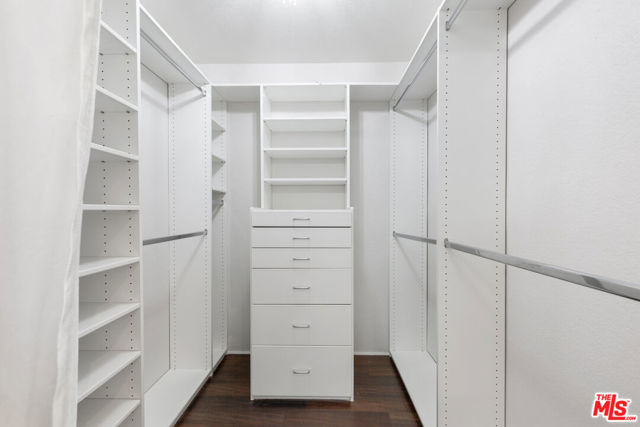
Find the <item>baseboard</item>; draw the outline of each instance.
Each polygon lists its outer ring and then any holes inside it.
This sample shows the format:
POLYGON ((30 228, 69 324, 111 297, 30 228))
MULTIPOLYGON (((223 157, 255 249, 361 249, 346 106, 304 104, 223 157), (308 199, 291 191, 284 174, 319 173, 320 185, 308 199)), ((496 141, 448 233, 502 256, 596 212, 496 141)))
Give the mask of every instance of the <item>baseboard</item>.
POLYGON ((389 352, 382 352, 360 351, 356 351, 353 353, 357 356, 390 356, 389 352))
POLYGON ((228 350, 226 354, 229 355, 249 355, 250 353, 250 351, 246 350, 247 351, 239 350, 228 350))

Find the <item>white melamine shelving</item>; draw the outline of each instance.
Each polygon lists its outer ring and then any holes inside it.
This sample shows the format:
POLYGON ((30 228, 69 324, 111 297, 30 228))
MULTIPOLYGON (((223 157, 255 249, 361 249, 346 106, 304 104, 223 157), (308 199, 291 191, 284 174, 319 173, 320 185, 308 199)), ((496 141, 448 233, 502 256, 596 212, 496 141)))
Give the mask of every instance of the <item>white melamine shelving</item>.
POLYGON ((135 257, 95 256, 80 256, 79 277, 82 277, 128 265, 139 262, 139 257, 135 257))
POLYGON ((392 353, 392 358, 407 390, 423 425, 432 426, 437 426, 437 365, 427 352, 413 351, 397 351, 392 353))
POLYGON ((83 204, 83 210, 86 211, 139 211, 139 205, 123 205, 101 204, 83 204))
POLYGON ((343 131, 345 130, 347 121, 345 117, 293 117, 289 118, 265 118, 264 121, 270 130, 277 132, 332 132, 343 131))
POLYGON ((217 153, 212 153, 212 158, 214 162, 219 163, 226 163, 226 159, 220 155, 216 154, 217 153))
POLYGON ((140 406, 140 400, 117 399, 89 398, 83 400, 78 406, 78 427, 111 427, 118 426, 135 410, 140 406))
POLYGON ((136 53, 136 49, 105 22, 101 20, 100 27, 100 54, 130 54, 132 55, 136 53))
POLYGON ((141 353, 138 351, 85 351, 81 350, 79 354, 78 381, 78 402, 80 402, 108 381, 115 376, 127 366, 138 359, 141 353))
POLYGON ((140 158, 136 155, 130 154, 120 150, 115 149, 105 146, 94 143, 90 143, 91 153, 90 161, 109 162, 137 162, 140 158))
POLYGON ((145 418, 147 425, 157 427, 169 427, 174 425, 209 377, 211 370, 171 369, 157 381, 145 395, 145 418))
POLYGON ((136 310, 140 307, 140 303, 135 303, 81 302, 79 306, 79 321, 78 336, 81 338, 118 319, 136 310))
POLYGON ((225 130, 225 128, 214 118, 212 118, 211 122, 212 128, 212 132, 224 132, 225 130))
POLYGON ((288 185, 303 186, 321 185, 323 186, 330 185, 344 185, 348 182, 346 178, 265 178, 264 182, 271 185, 280 186, 288 185))
POLYGON ((301 158, 345 158, 347 155, 347 148, 321 147, 315 148, 265 148, 264 151, 266 155, 272 158, 294 158, 292 159, 301 158))
POLYGON ((100 86, 96 86, 96 92, 95 107, 97 111, 106 112, 112 112, 125 113, 133 111, 137 111, 137 107, 135 105, 110 91, 100 86))

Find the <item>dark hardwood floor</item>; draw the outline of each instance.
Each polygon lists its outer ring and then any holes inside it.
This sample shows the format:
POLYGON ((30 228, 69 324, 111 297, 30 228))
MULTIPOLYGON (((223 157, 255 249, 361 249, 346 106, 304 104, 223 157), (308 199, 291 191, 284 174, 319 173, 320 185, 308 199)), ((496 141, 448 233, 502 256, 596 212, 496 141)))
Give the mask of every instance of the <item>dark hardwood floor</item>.
POLYGON ((420 426, 419 420, 390 357, 378 356, 355 356, 355 402, 295 401, 259 401, 251 402, 249 398, 249 355, 228 355, 177 425, 183 427, 208 426, 328 426, 336 427, 353 426, 420 426))

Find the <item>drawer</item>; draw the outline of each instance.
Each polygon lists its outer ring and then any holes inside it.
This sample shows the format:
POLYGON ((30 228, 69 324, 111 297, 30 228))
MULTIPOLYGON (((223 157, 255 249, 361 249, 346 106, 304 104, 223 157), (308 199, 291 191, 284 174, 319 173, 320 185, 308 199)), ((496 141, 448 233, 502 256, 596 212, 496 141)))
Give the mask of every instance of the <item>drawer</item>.
POLYGON ((325 306, 309 305, 296 306, 292 305, 253 305, 252 309, 251 326, 251 345, 352 345, 352 307, 348 305, 325 306))
POLYGON ((321 248, 252 248, 251 252, 252 256, 252 268, 292 268, 296 269, 301 268, 351 268, 352 260, 351 249, 343 248, 333 248, 329 249, 321 248))
POLYGON ((352 210, 323 211, 287 211, 251 209, 251 222, 254 227, 352 227, 352 210))
POLYGON ((251 276, 251 298, 253 304, 352 304, 352 280, 353 273, 351 269, 252 269, 251 276))
POLYGON ((252 346, 251 355, 251 398, 318 398, 351 400, 353 396, 353 351, 351 346, 343 347, 286 347, 252 346))
POLYGON ((351 228, 301 228, 297 227, 279 228, 259 228, 254 227, 252 230, 252 247, 352 247, 352 242, 351 235, 352 231, 351 228))

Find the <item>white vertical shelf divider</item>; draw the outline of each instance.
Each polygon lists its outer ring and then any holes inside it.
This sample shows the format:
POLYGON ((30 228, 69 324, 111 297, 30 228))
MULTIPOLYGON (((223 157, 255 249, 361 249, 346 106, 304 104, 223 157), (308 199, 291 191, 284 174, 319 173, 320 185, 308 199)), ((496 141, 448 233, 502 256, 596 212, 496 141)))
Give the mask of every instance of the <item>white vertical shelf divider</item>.
POLYGON ((144 426, 142 405, 142 282, 140 260, 141 244, 139 203, 138 130, 139 69, 139 44, 137 36, 138 14, 137 1, 102 0, 94 127, 84 194, 79 274, 79 317, 78 322, 79 356, 77 421, 79 426, 144 426))
POLYGON ((390 282, 390 340, 391 354, 423 425, 464 425, 493 426, 504 425, 505 286, 504 267, 445 249, 443 242, 446 238, 504 252, 505 214, 505 141, 506 9, 514 0, 446 0, 436 13, 392 97, 391 224, 393 231, 437 239, 437 246, 391 237, 390 282))

